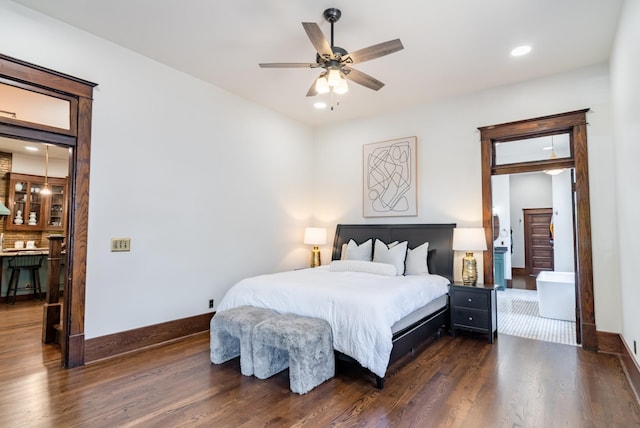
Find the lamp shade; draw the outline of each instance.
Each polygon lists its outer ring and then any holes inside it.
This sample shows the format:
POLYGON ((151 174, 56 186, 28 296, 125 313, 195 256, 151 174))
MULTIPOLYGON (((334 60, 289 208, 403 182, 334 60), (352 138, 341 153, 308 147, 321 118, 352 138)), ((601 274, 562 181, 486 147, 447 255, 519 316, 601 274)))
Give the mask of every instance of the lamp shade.
POLYGON ((485 233, 483 228, 455 228, 453 232, 453 250, 458 251, 486 251, 487 249, 485 233))
POLYGON ((306 227, 304 235, 304 244, 315 245, 322 245, 326 244, 326 228, 306 227))

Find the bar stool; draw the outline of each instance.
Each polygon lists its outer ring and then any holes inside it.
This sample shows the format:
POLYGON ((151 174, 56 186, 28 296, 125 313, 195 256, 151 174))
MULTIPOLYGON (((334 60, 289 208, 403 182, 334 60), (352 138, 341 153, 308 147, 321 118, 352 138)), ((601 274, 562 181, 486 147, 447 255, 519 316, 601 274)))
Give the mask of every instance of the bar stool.
POLYGON ((5 299, 5 303, 9 303, 9 298, 12 288, 13 290, 13 295, 12 304, 15 304, 16 296, 21 270, 30 270, 33 289, 33 297, 39 296, 42 292, 41 288, 39 270, 42 264, 42 256, 38 254, 20 255, 19 254, 9 259, 8 264, 9 269, 11 269, 11 273, 5 299))

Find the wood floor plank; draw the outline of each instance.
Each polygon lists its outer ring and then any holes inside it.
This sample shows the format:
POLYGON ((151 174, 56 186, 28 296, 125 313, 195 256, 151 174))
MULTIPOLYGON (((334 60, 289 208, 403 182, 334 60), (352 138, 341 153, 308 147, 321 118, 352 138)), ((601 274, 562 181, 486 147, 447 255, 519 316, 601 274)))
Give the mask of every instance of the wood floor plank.
POLYGON ((640 406, 635 400, 616 355, 586 352, 577 347, 500 335, 494 345, 487 344, 484 338, 469 334, 443 337, 407 356, 389 368, 384 390, 375 390, 373 378, 358 367, 340 362, 337 376, 304 395, 292 394, 289 389, 288 370, 264 380, 241 375, 238 358, 221 365, 210 364, 208 335, 202 334, 150 349, 68 370, 61 368, 57 347, 40 345, 41 303, 26 301, 0 307, 0 426, 22 427, 57 426, 126 427, 153 426, 280 427, 545 427, 559 426, 580 427, 619 427, 640 426, 640 406))

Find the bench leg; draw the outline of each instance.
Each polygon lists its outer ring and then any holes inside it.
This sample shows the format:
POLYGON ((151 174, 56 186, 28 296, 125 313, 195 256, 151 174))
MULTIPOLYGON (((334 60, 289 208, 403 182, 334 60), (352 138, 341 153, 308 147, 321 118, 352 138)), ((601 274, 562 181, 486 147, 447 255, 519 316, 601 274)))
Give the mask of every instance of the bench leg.
POLYGON ((211 361, 215 364, 221 364, 239 356, 240 354, 240 342, 239 338, 233 336, 224 330, 216 329, 212 323, 212 327, 210 335, 211 349, 210 353, 211 361))
POLYGON ((254 374, 258 379, 266 379, 284 370, 289 367, 290 359, 289 353, 285 350, 268 345, 260 341, 254 341, 253 346, 253 352, 254 374))
POLYGON ((323 336, 320 344, 316 344, 315 349, 312 347, 304 349, 299 349, 300 352, 290 350, 291 354, 290 359, 290 387, 291 391, 299 394, 305 394, 314 388, 335 375, 335 359, 331 333, 323 336), (309 353, 310 348, 313 352, 309 353))

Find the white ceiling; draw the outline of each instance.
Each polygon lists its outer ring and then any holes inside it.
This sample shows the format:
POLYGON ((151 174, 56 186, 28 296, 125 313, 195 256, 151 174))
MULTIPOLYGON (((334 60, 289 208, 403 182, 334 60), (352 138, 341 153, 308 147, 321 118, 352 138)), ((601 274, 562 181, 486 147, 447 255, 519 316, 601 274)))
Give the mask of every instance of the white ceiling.
POLYGON ((19 3, 102 37, 305 123, 315 126, 393 111, 440 98, 526 80, 608 61, 616 28, 622 0, 404 0, 393 2, 374 0, 289 1, 283 0, 182 1, 174 0, 13 0, 19 3), (326 37, 330 38, 330 26, 321 15, 329 7, 341 8, 342 18, 335 25, 335 45, 351 51, 396 38, 401 39, 406 49, 353 67, 383 81, 387 85, 377 92, 352 83, 335 110, 316 111, 312 106, 317 97, 304 97, 318 73, 317 69, 260 69, 259 62, 315 62, 315 52, 300 22, 318 22, 326 37), (528 56, 517 58, 509 57, 510 49, 522 44, 532 44, 533 50, 528 56))

